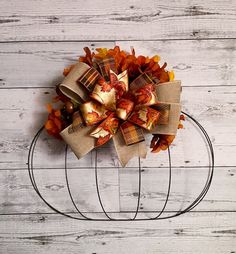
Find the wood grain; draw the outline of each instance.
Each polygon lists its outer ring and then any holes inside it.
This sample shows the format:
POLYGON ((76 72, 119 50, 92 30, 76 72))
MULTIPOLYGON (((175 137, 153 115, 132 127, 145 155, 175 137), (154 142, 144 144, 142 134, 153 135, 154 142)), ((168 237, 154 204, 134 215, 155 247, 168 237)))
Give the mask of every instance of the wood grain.
MULTIPOLYGON (((53 212, 50 208, 41 201, 32 187, 27 170, 14 171, 13 169, 8 171, 1 171, 2 175, 1 180, 2 191, 0 197, 5 200, 0 206, 0 214, 13 213, 26 213, 53 212)), ((37 185, 44 198, 56 208, 65 212, 76 212, 70 199, 67 188, 64 170, 43 169, 44 170, 36 170, 34 173, 37 185)), ((97 196, 95 184, 94 170, 82 170, 70 169, 68 172, 68 179, 73 196, 79 209, 84 212, 102 212, 97 196)), ((120 211, 119 197, 118 174, 117 169, 104 169, 103 172, 99 176, 99 183, 105 206, 106 211, 120 211)))
MULTIPOLYGON (((53 212, 48 206, 43 203, 34 190, 30 182, 27 170, 0 170, 0 200, 4 200, 0 205, 0 214, 48 213, 53 212)), ((123 169, 100 168, 98 171, 99 187, 102 198, 106 211, 111 212, 130 212, 135 211, 137 205, 138 185, 138 170, 133 168, 123 169)), ((172 171, 172 180, 171 191, 166 211, 171 212, 182 210, 190 204, 199 195, 203 188, 208 174, 208 168, 174 168, 172 171)), ((217 167, 215 171, 215 176, 210 191, 200 205, 193 210, 194 212, 213 211, 236 211, 236 198, 234 192, 236 168, 231 168, 217 167)), ((56 208, 64 212, 76 212, 70 200, 66 185, 64 169, 37 169, 34 172, 37 185, 44 198, 48 201, 56 208)), ((168 179, 168 169, 164 168, 145 168, 142 172, 141 199, 140 208, 140 212, 160 211, 165 201, 167 191, 168 179)), ((93 218, 94 216, 93 212, 102 212, 98 199, 95 187, 95 178, 94 169, 69 169, 68 174, 69 181, 73 197, 81 212, 90 213, 93 218)), ((133 215, 123 214, 123 218, 133 215)), ((120 217, 115 213, 114 218, 120 217)), ((142 217, 151 216, 147 214, 142 217)))
POLYGON ((82 3, 72 0, 54 1, 31 1, 29 0, 17 1, 12 0, 8 1, 5 0, 1 2, 1 10, 0 25, 1 41, 37 41, 82 40, 86 41, 91 40, 148 40, 171 39, 193 39, 226 38, 236 38, 236 33, 235 29, 236 23, 236 5, 235 1, 207 1, 199 0, 188 3, 184 0, 178 1, 173 0, 164 2, 152 1, 127 1, 123 0, 117 1, 109 1, 105 3, 101 0, 96 0, 96 4, 91 0, 82 3))
POLYGON ((188 41, 184 40, 174 41, 168 41, 164 40, 159 42, 151 41, 118 41, 115 43, 125 50, 130 50, 130 46, 133 46, 137 55, 141 54, 151 56, 158 54, 161 58, 161 62, 168 62, 169 69, 173 69, 175 73, 175 78, 181 80, 183 86, 230 86, 236 84, 234 74, 236 70, 236 40, 218 40, 196 41, 188 41))
POLYGON ((55 43, 48 42, 44 43, 36 43, 4 43, 0 45, 0 60, 2 64, 2 67, 0 71, 0 88, 36 87, 53 87, 63 79, 63 69, 67 66, 77 61, 79 56, 84 54, 83 47, 88 46, 93 50, 100 47, 106 47, 110 48, 114 47, 114 42, 79 42, 73 43, 69 42, 55 43))
MULTIPOLYGON (((235 126, 236 118, 236 53, 236 1, 175 0, 165 1, 105 1, 44 0, 30 1, 2 0, 0 20, 0 122, 0 254, 13 254, 42 253, 46 254, 77 253, 96 254, 105 253, 124 254, 128 253, 143 254, 169 253, 194 254, 231 254, 236 253, 236 210, 235 188, 236 158, 235 154, 236 138, 235 126), (47 115, 44 105, 53 97, 53 87, 62 80, 62 68, 76 61, 79 55, 83 54, 82 48, 87 45, 93 49, 99 47, 112 47, 117 44, 128 50, 133 46, 138 54, 154 55, 159 53, 162 63, 166 61, 169 69, 174 69, 177 79, 181 79, 183 83, 182 101, 184 110, 195 116, 207 130, 214 145, 216 160, 216 168, 211 189, 201 204, 192 212, 177 218, 155 222, 78 222, 53 213, 37 196, 30 183, 27 171, 27 155, 30 142, 35 132, 45 120, 47 115)), ((168 211, 183 208, 200 192, 206 178, 208 158, 200 133, 186 120, 184 130, 180 130, 172 149, 173 181, 168 211)), ((130 217, 137 200, 137 159, 132 160, 126 169, 120 168, 113 146, 109 144, 99 150, 99 183, 105 208, 111 212, 120 210, 129 212, 121 216, 130 217)), ((74 215, 74 209, 69 202, 65 182, 63 166, 64 144, 49 138, 44 132, 35 151, 36 179, 45 198, 57 207, 74 215)), ((86 215, 101 218, 101 210, 96 198, 94 179, 94 153, 89 154, 79 161, 69 152, 69 177, 76 202, 83 211, 87 211, 86 215)), ((142 164, 143 183, 140 207, 142 211, 159 210, 163 203, 166 191, 168 164, 166 152, 155 155, 150 155, 142 164)), ((113 217, 119 216, 116 212, 109 214, 113 217)), ((149 211, 146 216, 153 215, 149 211)))
POLYGON ((197 41, 190 40, 170 41, 166 40, 157 42, 153 41, 132 41, 124 42, 120 41, 112 42, 50 42, 40 43, 36 42, 14 43, 2 43, 0 49, 0 59, 1 63, 0 76, 0 88, 39 87, 52 87, 62 80, 62 72, 64 67, 75 62, 78 58, 78 56, 84 54, 83 47, 88 46, 93 50, 100 47, 106 47, 111 48, 116 44, 130 52, 130 46, 134 46, 137 54, 150 55, 150 56, 158 54, 161 58, 161 63, 167 62, 169 70, 173 69, 176 75, 176 79, 181 79, 183 86, 232 86, 236 84, 236 78, 234 74, 236 71, 236 40, 219 40, 197 41))
POLYGON ((235 234, 235 213, 223 213, 191 213, 175 219, 155 222, 127 222, 123 223, 119 222, 84 222, 84 223, 71 220, 58 215, 42 215, 0 216, 0 223, 1 253, 7 253, 14 254, 16 249, 18 253, 31 254, 32 252, 49 254, 54 253, 99 253, 110 254, 111 252, 115 254, 125 253, 150 254, 162 253, 166 254, 173 253, 173 254, 180 253, 186 254, 193 253, 207 253, 211 254, 234 253, 236 249, 235 234))

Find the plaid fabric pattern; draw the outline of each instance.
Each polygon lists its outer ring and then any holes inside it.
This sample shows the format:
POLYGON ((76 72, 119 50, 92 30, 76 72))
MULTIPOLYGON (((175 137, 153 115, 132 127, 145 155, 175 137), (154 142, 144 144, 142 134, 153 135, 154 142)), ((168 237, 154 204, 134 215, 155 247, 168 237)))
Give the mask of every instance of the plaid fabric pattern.
POLYGON ((129 146, 130 145, 141 142, 145 140, 143 132, 143 130, 139 127, 129 122, 124 122, 120 127, 122 134, 126 144, 127 145, 129 146))
POLYGON ((102 77, 101 76, 97 70, 92 67, 90 68, 81 76, 79 78, 77 81, 77 83, 79 83, 83 84, 86 89, 90 92, 92 91, 98 79, 102 77))
POLYGON ((160 116, 158 120, 158 124, 163 125, 167 125, 169 121, 169 117, 170 107, 171 105, 167 103, 163 103, 159 102, 158 104, 151 106, 155 109, 160 112, 160 116))
POLYGON ((103 77, 106 81, 110 81, 110 70, 111 70, 116 73, 117 73, 117 71, 114 58, 111 56, 107 56, 107 57, 101 60, 97 60, 96 63, 98 66, 100 70, 100 72, 103 77))
POLYGON ((145 73, 144 73, 140 75, 130 84, 130 89, 133 90, 135 90, 144 86, 144 85, 153 83, 153 81, 151 77, 145 73))

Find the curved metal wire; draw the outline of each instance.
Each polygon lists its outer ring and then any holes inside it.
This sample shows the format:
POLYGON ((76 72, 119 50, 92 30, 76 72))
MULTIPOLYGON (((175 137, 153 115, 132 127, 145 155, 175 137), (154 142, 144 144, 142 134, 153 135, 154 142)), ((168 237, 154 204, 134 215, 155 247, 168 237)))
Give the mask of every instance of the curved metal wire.
POLYGON ((194 122, 198 127, 204 136, 207 142, 209 148, 210 154, 209 173, 205 185, 203 189, 196 199, 187 207, 183 210, 179 211, 174 214, 161 217, 168 203, 171 186, 171 177, 172 173, 171 158, 171 154, 168 146, 169 172, 168 188, 165 201, 163 206, 160 212, 155 217, 149 218, 137 218, 139 212, 139 208, 141 196, 141 172, 142 174, 141 166, 141 162, 139 157, 139 179, 137 205, 135 213, 133 218, 126 219, 120 218, 122 219, 111 218, 109 214, 106 211, 103 204, 99 189, 98 179, 97 164, 97 152, 96 150, 95 165, 95 174, 96 188, 99 202, 103 212, 107 218, 103 219, 97 218, 90 218, 85 215, 81 212, 76 204, 71 191, 68 177, 67 166, 67 144, 65 147, 65 174, 67 189, 71 200, 73 205, 77 212, 82 218, 79 218, 67 213, 61 211, 56 208, 52 205, 44 198, 39 190, 35 180, 34 173, 34 168, 33 164, 34 152, 37 141, 40 135, 44 129, 44 127, 41 127, 33 139, 30 146, 28 156, 28 171, 31 183, 36 192, 46 205, 48 205, 51 209, 57 213, 73 219, 80 220, 91 221, 136 221, 155 220, 159 220, 173 218, 190 211, 194 208, 200 203, 207 193, 210 187, 212 181, 214 169, 214 152, 212 144, 210 139, 207 133, 200 123, 195 119, 187 113, 182 111, 182 113, 194 122))
POLYGON ((90 220, 92 219, 86 216, 81 212, 76 204, 72 195, 68 178, 67 165, 67 155, 68 147, 66 144, 65 149, 65 176, 66 182, 68 193, 70 197, 72 203, 74 207, 79 214, 81 216, 85 219, 90 220))
POLYGON ((168 186, 166 198, 162 209, 159 213, 159 214, 152 218, 149 219, 154 220, 155 220, 159 218, 163 213, 164 212, 168 202, 171 188, 171 182, 172 178, 171 176, 172 172, 171 159, 170 150, 168 146, 168 151, 169 167, 169 175, 168 186))
MULTIPOLYGON (((99 188, 98 182, 97 165, 97 149, 95 152, 95 172, 96 188, 98 199, 101 207, 106 217, 110 220, 121 220, 119 219, 115 219, 110 217, 106 211, 103 204, 100 193, 99 188)), ((136 210, 133 218, 127 219, 128 220, 135 220, 138 214, 140 204, 141 192, 141 165, 140 156, 138 159, 139 165, 138 182, 139 180, 138 189, 138 194, 136 210)))

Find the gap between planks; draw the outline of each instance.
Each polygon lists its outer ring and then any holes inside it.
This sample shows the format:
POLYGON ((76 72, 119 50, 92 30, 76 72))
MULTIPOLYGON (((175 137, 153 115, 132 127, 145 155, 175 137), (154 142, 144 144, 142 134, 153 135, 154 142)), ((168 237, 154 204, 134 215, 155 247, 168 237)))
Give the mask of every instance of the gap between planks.
MULTIPOLYGON (((38 215, 61 215, 59 214, 55 212, 27 212, 25 213, 0 213, 0 216, 21 216, 38 215)), ((227 213, 231 213, 236 214, 236 210, 226 210, 222 211, 214 210, 195 211, 193 210, 186 213, 184 214, 196 214, 207 213, 205 214, 212 213, 223 213, 221 212, 227 213)), ((107 214, 129 214, 135 213, 135 211, 124 211, 118 212, 112 211, 114 212, 107 212, 107 214)), ((154 214, 159 212, 157 211, 140 211, 139 213, 145 214, 145 213, 149 214, 150 213, 154 214)), ((89 214, 100 214, 104 215, 104 213, 102 212, 92 212, 86 213, 88 212, 83 212, 84 215, 89 214)), ((179 211, 164 211, 163 214, 168 213, 175 213, 179 211)), ((66 212, 66 214, 71 215, 77 214, 78 216, 78 213, 74 212, 66 212)), ((63 216, 63 215, 60 216, 64 217, 63 216)))
POLYGON ((109 42, 113 43, 120 42, 130 42, 132 41, 137 42, 141 41, 148 42, 156 42, 161 41, 159 42, 168 41, 205 41, 224 40, 235 40, 236 38, 236 37, 231 37, 227 38, 223 37, 217 37, 213 38, 196 38, 194 39, 190 38, 186 38, 180 39, 182 38, 164 39, 141 39, 143 40, 137 39, 124 39, 110 40, 108 39, 104 40, 100 39, 88 40, 72 40, 74 39, 68 40, 35 40, 14 40, 4 41, 0 41, 0 44, 19 43, 45 43, 49 42, 54 43, 64 43, 69 42, 86 43, 109 42))

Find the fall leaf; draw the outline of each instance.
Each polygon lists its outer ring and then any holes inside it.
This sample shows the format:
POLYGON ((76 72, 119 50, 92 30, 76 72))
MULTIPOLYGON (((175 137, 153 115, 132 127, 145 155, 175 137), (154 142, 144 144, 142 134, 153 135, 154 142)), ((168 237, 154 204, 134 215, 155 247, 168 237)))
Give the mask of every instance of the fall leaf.
POLYGON ((102 138, 108 135, 110 135, 110 133, 104 129, 100 124, 90 135, 91 136, 96 137, 94 138, 98 138, 102 137, 102 138))
POLYGON ((76 64, 71 64, 73 65, 70 65, 65 68, 64 67, 63 75, 66 76, 68 75, 71 70, 72 70, 75 65, 76 64))
POLYGON ((139 111, 134 111, 128 119, 129 120, 134 123, 140 126, 142 126, 146 123, 145 122, 142 118, 141 120, 140 117, 139 111))
POLYGON ((98 123, 100 120, 101 122, 101 119, 98 113, 94 111, 90 112, 88 112, 86 118, 86 124, 88 125, 92 125, 98 123))
POLYGON ((185 121, 185 117, 182 113, 180 116, 180 120, 185 121))
POLYGON ((181 121, 185 121, 185 116, 182 114, 181 113, 179 120, 178 130, 179 129, 183 129, 183 125, 181 121))
POLYGON ((61 111, 60 110, 56 110, 54 114, 55 114, 55 116, 59 118, 61 115, 61 111))
POLYGON ((104 92, 110 92, 113 87, 111 83, 106 82, 102 82, 104 83, 100 84, 102 88, 101 91, 104 92))
POLYGON ((55 137, 56 138, 61 139, 60 132, 66 127, 66 123, 62 120, 61 115, 61 110, 58 109, 58 110, 53 109, 52 105, 50 104, 48 104, 47 107, 49 114, 48 113, 48 118, 45 124, 45 129, 47 130, 48 134, 55 137))
POLYGON ((95 54, 94 57, 100 59, 102 59, 106 57, 108 53, 108 49, 106 48, 96 48, 96 51, 99 52, 95 54))
POLYGON ((112 113, 90 134, 90 135, 96 138, 97 138, 96 145, 97 146, 103 145, 104 144, 117 132, 119 125, 119 119, 115 117, 115 115, 116 114, 112 113))
POLYGON ((174 71, 172 69, 169 73, 168 71, 169 81, 173 81, 175 76, 174 73, 174 71))
POLYGON ((51 104, 47 104, 47 109, 48 113, 51 113, 53 109, 51 104))
POLYGON ((118 77, 117 76, 114 72, 110 71, 110 82, 113 83, 118 81, 118 77))
POLYGON ((93 53, 91 53, 90 49, 87 47, 85 47, 84 50, 86 54, 85 55, 85 56, 79 58, 79 61, 82 62, 86 63, 90 66, 94 65, 93 64, 93 61, 92 60, 95 54, 93 53))
POLYGON ((136 101, 136 104, 141 105, 148 105, 153 104, 155 103, 154 86, 151 84, 147 84, 142 87, 136 90, 135 91, 134 93, 136 101))
POLYGON ((134 105, 133 101, 127 99, 123 99, 123 98, 119 100, 117 104, 117 108, 120 108, 126 110, 127 112, 131 112, 134 106, 134 105))
POLYGON ((160 56, 156 55, 152 57, 153 61, 156 63, 160 61, 160 56))
POLYGON ((111 136, 109 135, 108 135, 104 137, 99 137, 96 141, 96 146, 95 144, 96 147, 101 146, 108 142, 110 140, 111 136))
POLYGON ((152 151, 150 152, 156 153, 162 150, 166 150, 174 140, 175 139, 175 135, 167 135, 155 134, 152 139, 150 147, 152 148, 152 151))
POLYGON ((115 134, 118 128, 119 123, 119 119, 115 117, 115 115, 116 114, 112 113, 98 126, 109 132, 113 135, 114 134, 115 134))
POLYGON ((160 57, 157 54, 152 57, 144 56, 141 55, 136 57, 134 49, 131 50, 131 54, 123 50, 120 50, 119 46, 115 46, 113 49, 101 48, 96 49, 97 53, 92 52, 86 47, 84 49, 86 53, 82 58, 81 56, 79 60, 92 66, 93 58, 99 59, 103 59, 108 56, 112 56, 114 58, 117 71, 120 73, 123 71, 127 70, 131 82, 139 75, 144 72, 148 72, 162 83, 162 82, 166 82, 174 78, 173 72, 169 72, 165 70, 167 64, 165 63, 161 68, 158 62, 160 61, 160 57))

